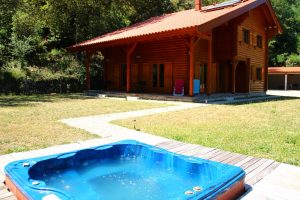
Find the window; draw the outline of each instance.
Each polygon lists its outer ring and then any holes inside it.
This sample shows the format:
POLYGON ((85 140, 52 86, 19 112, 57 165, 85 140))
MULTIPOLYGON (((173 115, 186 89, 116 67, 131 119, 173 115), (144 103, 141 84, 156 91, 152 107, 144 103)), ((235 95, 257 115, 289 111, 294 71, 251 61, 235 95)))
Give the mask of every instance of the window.
POLYGON ((164 64, 160 64, 159 71, 159 87, 164 87, 164 64))
POLYGON ((121 79, 121 83, 122 87, 126 87, 127 81, 127 77, 126 70, 127 72, 126 67, 128 65, 124 64, 121 64, 121 77, 122 75, 121 79))
POLYGON ((203 92, 204 89, 205 91, 206 85, 206 78, 207 68, 207 64, 201 64, 200 67, 200 86, 203 92))
POLYGON ((153 67, 152 82, 153 87, 157 87, 158 79, 158 69, 156 68, 158 68, 157 64, 154 64, 153 67))
POLYGON ((262 48, 262 47, 263 43, 262 45, 263 41, 262 36, 258 35, 257 36, 256 40, 257 42, 257 47, 262 48))
POLYGON ((152 86, 155 87, 159 87, 163 88, 164 86, 165 69, 165 68, 164 64, 153 64, 152 77, 152 86))
POLYGON ((250 31, 246 29, 243 29, 243 41, 248 44, 250 44, 250 31))
POLYGON ((256 68, 256 80, 261 81, 262 81, 262 68, 256 68))
POLYGON ((255 78, 255 72, 254 69, 255 71, 255 66, 253 65, 251 65, 251 80, 253 80, 254 82, 255 78))

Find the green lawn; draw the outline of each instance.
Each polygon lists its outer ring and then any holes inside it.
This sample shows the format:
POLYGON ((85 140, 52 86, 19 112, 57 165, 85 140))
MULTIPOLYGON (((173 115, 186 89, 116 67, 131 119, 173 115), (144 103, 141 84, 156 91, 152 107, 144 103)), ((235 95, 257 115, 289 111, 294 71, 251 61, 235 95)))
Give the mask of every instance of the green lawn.
MULTIPOLYGON (((185 142, 198 144, 253 156, 268 158, 283 162, 300 166, 300 99, 285 100, 239 105, 215 105, 170 113, 159 114, 136 119, 136 128, 153 134, 185 142)), ((133 124, 132 119, 113 122, 126 127, 133 128, 133 124)))
POLYGON ((54 145, 75 142, 81 140, 85 140, 97 137, 82 130, 70 127, 57 121, 60 119, 103 114, 107 113, 120 112, 166 106, 163 104, 159 104, 139 102, 104 99, 89 98, 75 94, 71 94, 69 95, 44 95, 22 96, 0 96, 0 155, 8 153, 43 148, 54 145))

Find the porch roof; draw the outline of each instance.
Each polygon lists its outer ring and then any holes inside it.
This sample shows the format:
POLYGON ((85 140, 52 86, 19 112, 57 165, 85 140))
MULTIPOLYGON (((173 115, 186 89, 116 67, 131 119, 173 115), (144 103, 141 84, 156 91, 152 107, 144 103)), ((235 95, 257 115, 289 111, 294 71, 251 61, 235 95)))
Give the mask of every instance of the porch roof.
POLYGON ((269 67, 268 69, 268 73, 271 74, 300 74, 300 67, 269 67))
POLYGON ((281 33, 282 31, 281 27, 273 10, 269 0, 245 0, 223 7, 214 9, 213 6, 208 6, 204 7, 199 11, 192 9, 151 18, 143 22, 135 24, 130 26, 95 38, 79 43, 67 48, 69 51, 78 51, 87 49, 93 46, 104 46, 111 45, 114 43, 128 43, 136 41, 138 39, 142 39, 148 36, 156 37, 161 36, 161 37, 174 34, 175 35, 181 32, 203 32, 207 31, 247 12, 252 9, 265 4, 269 11, 269 13, 273 22, 273 28, 275 28, 277 33, 281 33))

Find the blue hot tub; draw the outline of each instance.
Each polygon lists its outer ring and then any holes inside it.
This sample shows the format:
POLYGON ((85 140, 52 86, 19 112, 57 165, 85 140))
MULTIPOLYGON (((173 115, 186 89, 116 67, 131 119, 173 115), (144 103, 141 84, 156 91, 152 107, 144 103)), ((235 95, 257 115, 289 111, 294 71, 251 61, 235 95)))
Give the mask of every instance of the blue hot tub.
POLYGON ((93 199, 108 200, 117 200, 121 199, 132 200, 152 200, 201 199, 230 198, 234 197, 241 192, 241 187, 237 186, 244 186, 244 181, 245 173, 241 168, 198 158, 184 156, 166 151, 166 150, 130 140, 119 142, 83 150, 61 154, 13 162, 9 164, 5 167, 6 179, 9 188, 20 196, 27 199, 68 199, 89 200, 93 199), (234 195, 230 194, 231 188, 234 195))

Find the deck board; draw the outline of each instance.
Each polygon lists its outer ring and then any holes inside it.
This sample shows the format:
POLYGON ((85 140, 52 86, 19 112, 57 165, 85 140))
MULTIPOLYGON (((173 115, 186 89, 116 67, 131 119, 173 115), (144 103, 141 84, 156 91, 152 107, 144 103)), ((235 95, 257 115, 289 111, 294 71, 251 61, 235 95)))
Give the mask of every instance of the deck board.
POLYGON ((238 154, 234 154, 233 156, 225 160, 219 162, 225 162, 225 163, 233 165, 247 158, 247 156, 245 155, 238 154))
MULTIPOLYGON (((256 158, 249 156, 244 155, 225 151, 219 149, 213 148, 204 147, 199 145, 190 144, 171 140, 155 145, 158 147, 163 148, 169 151, 189 156, 193 156, 198 157, 203 159, 207 159, 215 161, 242 167, 246 172, 246 178, 245 183, 251 187, 261 180, 279 166, 281 164, 272 160, 266 159, 256 158)), ((49 149, 46 150, 38 150, 22 153, 15 153, 7 155, 0 156, 0 168, 3 169, 4 165, 12 161, 32 157, 39 157, 45 155, 49 152, 49 149)), ((0 200, 16 200, 12 193, 8 191, 2 182, 4 178, 4 174, 0 174, 0 200)), ((65 152, 66 150, 65 145, 61 145, 50 149, 52 153, 65 152)))
POLYGON ((272 160, 260 158, 255 158, 251 156, 248 156, 240 154, 228 152, 213 148, 208 148, 200 146, 198 147, 190 146, 185 143, 174 141, 174 143, 172 146, 171 142, 165 143, 161 143, 156 146, 167 149, 172 152, 185 154, 186 153, 190 155, 194 151, 193 156, 205 159, 211 160, 228 164, 232 164, 236 166, 242 167, 246 173, 246 184, 253 186, 264 177, 275 169, 278 165, 280 164, 272 160), (191 147, 193 149, 185 150, 183 149, 191 147), (169 148, 174 147, 176 148, 169 148))

